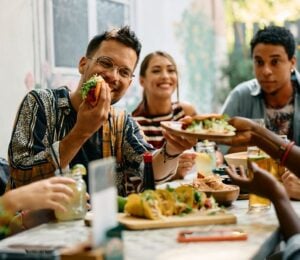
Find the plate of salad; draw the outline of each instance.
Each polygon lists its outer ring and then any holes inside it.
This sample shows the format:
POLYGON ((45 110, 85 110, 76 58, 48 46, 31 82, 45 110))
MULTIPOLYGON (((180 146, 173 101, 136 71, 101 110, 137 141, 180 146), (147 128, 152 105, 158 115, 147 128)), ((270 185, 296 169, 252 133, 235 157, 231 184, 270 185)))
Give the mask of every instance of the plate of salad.
POLYGON ((188 117, 184 118, 179 121, 165 121, 161 122, 161 126, 172 133, 182 136, 192 137, 196 137, 203 140, 207 139, 210 140, 216 140, 216 141, 220 138, 229 137, 235 135, 235 130, 236 130, 233 126, 228 123, 228 116, 224 115, 216 114, 207 114, 203 115, 197 115, 192 117, 188 117))

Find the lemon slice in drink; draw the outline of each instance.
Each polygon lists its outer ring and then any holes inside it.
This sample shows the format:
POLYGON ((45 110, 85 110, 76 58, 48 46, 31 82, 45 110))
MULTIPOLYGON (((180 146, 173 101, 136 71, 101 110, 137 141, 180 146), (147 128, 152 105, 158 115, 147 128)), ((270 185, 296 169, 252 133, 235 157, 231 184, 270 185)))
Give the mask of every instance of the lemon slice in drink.
POLYGON ((211 155, 207 153, 197 153, 197 155, 195 159, 195 164, 197 172, 199 172, 204 175, 208 175, 212 174, 213 164, 213 159, 211 155))

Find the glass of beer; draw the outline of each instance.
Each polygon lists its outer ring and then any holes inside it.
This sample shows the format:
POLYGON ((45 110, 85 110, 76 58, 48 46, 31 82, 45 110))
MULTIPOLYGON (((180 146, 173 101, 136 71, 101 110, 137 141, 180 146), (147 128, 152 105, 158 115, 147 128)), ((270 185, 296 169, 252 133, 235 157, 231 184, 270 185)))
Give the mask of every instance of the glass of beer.
MULTIPOLYGON (((271 158, 271 162, 270 171, 273 176, 280 182, 282 182, 281 177, 284 173, 285 173, 286 169, 284 166, 280 165, 280 163, 274 159, 271 158)), ((281 138, 286 142, 288 142, 288 139, 286 135, 280 135, 281 138)))
MULTIPOLYGON (((270 172, 271 164, 271 159, 269 155, 268 155, 263 151, 257 147, 255 146, 250 146, 252 147, 248 147, 247 152, 248 174, 249 178, 253 178, 253 172, 250 166, 250 162, 255 162, 259 167, 269 172, 270 172)), ((269 199, 253 194, 249 194, 249 211, 250 213, 255 212, 259 212, 270 209, 271 205, 271 201, 269 199)))
POLYGON ((270 168, 270 173, 280 182, 282 182, 281 176, 285 173, 286 169, 285 167, 280 165, 276 160, 271 158, 270 163, 271 163, 270 168))

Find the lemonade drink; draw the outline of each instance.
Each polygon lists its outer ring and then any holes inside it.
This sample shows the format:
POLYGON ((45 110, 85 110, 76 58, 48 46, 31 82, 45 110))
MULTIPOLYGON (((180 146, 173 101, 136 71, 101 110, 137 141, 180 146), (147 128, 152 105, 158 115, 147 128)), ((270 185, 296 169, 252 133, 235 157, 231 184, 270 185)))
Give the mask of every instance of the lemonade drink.
POLYGON ((216 164, 215 147, 215 143, 211 142, 199 142, 196 146, 196 154, 195 163, 196 171, 201 174, 206 175, 212 174, 214 168, 216 168, 216 164))
POLYGON ((213 157, 209 154, 205 153, 196 153, 195 164, 195 166, 197 173, 201 173, 201 174, 206 176, 207 175, 211 174, 213 169, 215 168, 214 161, 213 157))
MULTIPOLYGON (((248 174, 249 178, 253 178, 253 172, 250 166, 250 162, 255 162, 259 167, 269 172, 270 172, 271 166, 271 158, 265 153, 257 147, 248 147, 247 155, 248 169, 248 174)), ((250 212, 255 211, 260 211, 264 210, 269 209, 271 205, 271 201, 269 199, 253 194, 249 194, 249 210, 250 212)))
POLYGON ((68 186, 73 190, 74 194, 72 198, 68 203, 64 203, 64 205, 67 210, 66 212, 59 211, 55 211, 55 215, 58 220, 63 221, 79 219, 83 219, 85 217, 87 205, 86 192, 86 185, 83 179, 82 178, 82 174, 80 171, 70 172, 64 176, 72 178, 77 182, 73 184, 69 184, 68 186))

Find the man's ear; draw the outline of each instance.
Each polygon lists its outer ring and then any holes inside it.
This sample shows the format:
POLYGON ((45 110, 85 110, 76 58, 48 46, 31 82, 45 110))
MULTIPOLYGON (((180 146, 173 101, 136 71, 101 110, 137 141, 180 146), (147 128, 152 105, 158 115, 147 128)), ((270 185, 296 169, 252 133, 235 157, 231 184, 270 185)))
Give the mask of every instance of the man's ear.
POLYGON ((291 58, 291 62, 292 66, 291 70, 295 70, 295 67, 297 63, 296 56, 294 56, 291 58))
POLYGON ((78 65, 78 70, 80 74, 84 74, 84 73, 86 69, 88 59, 84 56, 82 57, 81 58, 78 65))

